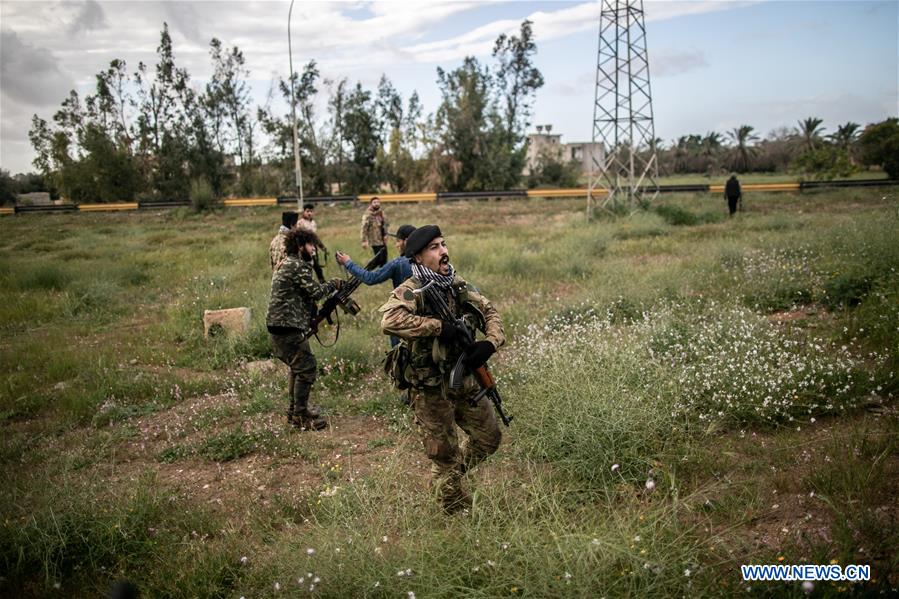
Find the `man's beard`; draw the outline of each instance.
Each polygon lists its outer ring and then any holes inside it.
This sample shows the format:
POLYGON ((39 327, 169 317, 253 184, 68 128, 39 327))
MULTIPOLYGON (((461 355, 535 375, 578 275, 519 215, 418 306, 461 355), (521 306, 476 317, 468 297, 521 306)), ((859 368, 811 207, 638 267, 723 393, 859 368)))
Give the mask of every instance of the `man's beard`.
POLYGON ((315 256, 310 254, 304 249, 300 251, 300 256, 304 261, 308 262, 312 262, 315 256))

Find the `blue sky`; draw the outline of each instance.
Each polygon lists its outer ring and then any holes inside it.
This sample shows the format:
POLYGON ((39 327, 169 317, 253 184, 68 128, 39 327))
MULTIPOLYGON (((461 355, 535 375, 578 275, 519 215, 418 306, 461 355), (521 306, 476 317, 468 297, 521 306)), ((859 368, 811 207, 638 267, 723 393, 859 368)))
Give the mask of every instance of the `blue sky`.
MULTIPOLYGON (((647 27, 657 135, 667 141, 688 133, 723 132, 743 124, 753 125, 761 136, 809 116, 822 117, 828 132, 849 120, 864 124, 897 115, 899 108, 899 4, 895 1, 695 1, 646 1, 647 27)), ((493 41, 500 32, 515 32, 522 19, 532 18, 538 47, 536 61, 547 83, 538 93, 532 123, 553 125, 564 141, 586 141, 591 135, 599 2, 312 2, 297 0, 293 24, 295 64, 316 58, 323 76, 333 80, 344 77, 372 88, 384 72, 406 98, 417 89, 428 113, 437 109, 436 66, 452 70, 469 53, 488 63, 493 41)), ((274 75, 287 75, 286 19, 289 2, 27 2, 4 0, 0 5, 0 166, 13 172, 29 170, 33 154, 26 138, 32 113, 49 119, 69 89, 89 91, 94 75, 115 58, 124 58, 132 71, 140 59, 152 64, 163 20, 171 26, 177 63, 188 68, 195 85, 202 86, 209 75, 208 42, 215 35, 227 45, 238 45, 247 57, 257 104, 264 103, 274 75)), ((323 118, 327 89, 322 85, 320 114, 323 118)))

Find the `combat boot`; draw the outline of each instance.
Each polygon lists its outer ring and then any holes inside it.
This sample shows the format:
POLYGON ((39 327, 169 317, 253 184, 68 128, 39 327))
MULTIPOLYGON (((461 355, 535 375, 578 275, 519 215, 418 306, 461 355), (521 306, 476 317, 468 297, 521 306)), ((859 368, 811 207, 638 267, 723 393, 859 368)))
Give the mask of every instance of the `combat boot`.
POLYGON ((441 497, 441 501, 444 512, 449 515, 461 512, 469 512, 472 506, 472 498, 464 489, 458 488, 445 491, 441 497))
POLYGON ((298 380, 295 384, 294 409, 294 413, 292 423, 298 428, 302 430, 322 430, 328 426, 327 421, 321 417, 321 411, 317 406, 308 406, 308 400, 311 390, 311 385, 298 380))
POLYGON ((327 428, 328 424, 327 420, 319 416, 313 416, 310 412, 299 410, 294 414, 293 425, 301 430, 317 431, 327 428))

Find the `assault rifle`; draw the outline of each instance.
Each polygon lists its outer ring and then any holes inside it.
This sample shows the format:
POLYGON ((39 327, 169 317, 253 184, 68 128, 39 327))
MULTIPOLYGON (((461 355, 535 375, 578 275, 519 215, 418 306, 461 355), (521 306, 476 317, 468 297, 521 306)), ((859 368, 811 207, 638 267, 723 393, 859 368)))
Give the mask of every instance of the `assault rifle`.
MULTIPOLYGON (((445 298, 433 288, 433 281, 416 290, 406 290, 403 297, 408 300, 414 299, 415 295, 422 294, 426 301, 441 320, 454 322, 463 334, 462 345, 468 349, 475 344, 475 335, 462 318, 457 318, 450 309, 445 298)), ((505 426, 509 426, 514 416, 506 416, 502 407, 502 401, 494 380, 485 363, 472 371, 481 388, 477 395, 470 400, 470 404, 474 406, 485 396, 491 401, 500 418, 505 426)), ((459 357, 450 374, 450 388, 459 390, 463 385, 463 379, 468 369, 464 361, 467 356, 464 351, 459 357)))
MULTIPOLYGON (((320 324, 325 320, 330 324, 334 324, 332 316, 339 305, 345 313, 355 316, 361 309, 358 303, 351 296, 361 284, 361 280, 352 277, 345 281, 340 288, 331 294, 312 318, 310 324, 311 336, 317 335, 320 324)), ((386 252, 386 247, 381 249, 377 255, 365 265, 365 270, 372 270, 377 264, 382 252, 386 252)), ((339 337, 339 318, 338 320, 337 336, 339 337)))

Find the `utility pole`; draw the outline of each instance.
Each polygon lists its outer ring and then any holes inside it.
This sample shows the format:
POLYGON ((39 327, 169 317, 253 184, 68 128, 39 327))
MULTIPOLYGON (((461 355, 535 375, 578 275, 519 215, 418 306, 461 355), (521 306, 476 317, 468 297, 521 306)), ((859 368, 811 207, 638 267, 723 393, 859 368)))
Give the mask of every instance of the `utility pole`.
POLYGON ((633 208, 654 199, 658 193, 658 171, 643 4, 642 0, 601 0, 601 6, 593 123, 593 144, 601 143, 601 152, 590 151, 592 156, 587 201, 587 217, 593 219, 597 199, 602 198, 602 207, 608 209, 633 208))
POLYGON ((289 82, 291 102, 294 162, 295 170, 295 192, 298 204, 297 208, 297 212, 301 212, 303 203, 303 189, 302 176, 297 125, 295 88, 295 75, 292 60, 291 27, 292 10, 295 0, 291 0, 288 18, 288 34, 290 77, 289 82))

